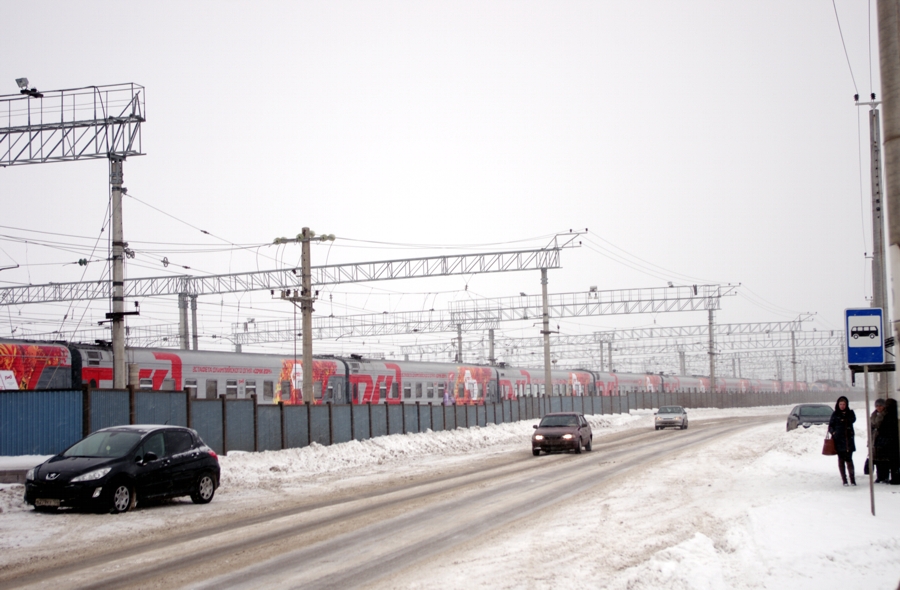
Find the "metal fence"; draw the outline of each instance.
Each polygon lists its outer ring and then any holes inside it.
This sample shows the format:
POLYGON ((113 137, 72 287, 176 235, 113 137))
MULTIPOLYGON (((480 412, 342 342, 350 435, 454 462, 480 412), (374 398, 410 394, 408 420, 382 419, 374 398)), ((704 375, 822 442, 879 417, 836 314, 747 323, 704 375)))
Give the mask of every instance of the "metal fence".
MULTIPOLYGON (((84 390, 0 391, 0 455, 54 455, 97 429, 122 424, 165 424, 185 426, 195 429, 209 446, 219 453, 237 450, 250 452, 304 447, 313 443, 329 445, 387 435, 452 430, 538 418, 549 412, 574 411, 588 415, 625 413, 635 409, 651 409, 666 405, 724 408, 777 405, 834 400, 838 394, 831 392, 808 392, 753 394, 634 392, 618 396, 520 398, 516 400, 475 406, 439 406, 419 404, 389 405, 258 405, 255 398, 202 400, 192 399, 186 392, 157 392, 137 390, 84 390)), ((862 395, 851 391, 851 400, 862 395)))

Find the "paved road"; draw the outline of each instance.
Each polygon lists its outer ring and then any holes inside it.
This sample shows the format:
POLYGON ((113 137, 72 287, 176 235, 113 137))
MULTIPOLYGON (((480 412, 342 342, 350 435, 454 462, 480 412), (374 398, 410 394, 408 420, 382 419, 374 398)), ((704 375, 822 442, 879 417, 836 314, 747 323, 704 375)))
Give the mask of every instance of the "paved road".
POLYGON ((688 431, 631 431, 595 437, 593 453, 532 456, 526 441, 520 450, 453 467, 446 471, 397 482, 360 485, 331 497, 314 497, 250 515, 224 514, 172 534, 158 535, 127 547, 102 543, 82 549, 67 560, 65 555, 43 562, 32 562, 0 571, 0 589, 18 587, 119 588, 221 588, 320 588, 377 587, 394 575, 407 574, 453 548, 522 521, 537 512, 569 502, 576 506, 579 494, 612 483, 636 469, 645 470, 650 464, 739 433, 744 429, 777 419, 768 416, 692 421, 688 431))

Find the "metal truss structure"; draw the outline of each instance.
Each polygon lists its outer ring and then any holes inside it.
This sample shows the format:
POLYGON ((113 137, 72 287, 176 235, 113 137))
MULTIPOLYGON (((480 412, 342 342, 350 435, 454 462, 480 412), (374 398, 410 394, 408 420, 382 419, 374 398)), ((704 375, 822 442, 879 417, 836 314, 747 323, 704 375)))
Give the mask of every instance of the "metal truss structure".
POLYGON ((145 120, 144 87, 133 83, 50 91, 39 93, 0 96, 0 151, 0 167, 86 159, 101 159, 120 158, 141 155, 141 125, 145 120))
MULTIPOLYGON (((560 248, 517 251, 459 255, 320 266, 311 266, 313 286, 347 283, 528 270, 560 268, 560 248)), ((194 296, 259 291, 295 290, 300 288, 300 268, 201 277, 186 275, 124 280, 125 296, 131 299, 188 294, 194 296)), ((13 305, 69 301, 99 300, 107 298, 110 290, 110 280, 89 282, 58 283, 0 288, 0 305, 13 305)))
MULTIPOLYGON (((548 297, 549 314, 551 318, 650 313, 720 309, 720 298, 731 294, 736 287, 715 285, 696 285, 685 287, 649 288, 581 292, 554 294, 548 297)), ((491 319, 502 321, 540 319, 542 315, 542 297, 538 295, 527 295, 523 293, 518 297, 508 297, 457 302, 451 305, 451 311, 457 319, 491 319)))

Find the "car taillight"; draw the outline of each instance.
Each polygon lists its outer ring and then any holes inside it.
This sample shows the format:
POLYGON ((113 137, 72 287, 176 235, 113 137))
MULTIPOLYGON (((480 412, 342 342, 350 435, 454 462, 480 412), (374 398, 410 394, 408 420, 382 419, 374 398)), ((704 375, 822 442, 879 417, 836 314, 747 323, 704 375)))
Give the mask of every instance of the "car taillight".
POLYGON ((217 461, 218 459, 217 455, 212 449, 208 449, 206 452, 214 459, 217 461))

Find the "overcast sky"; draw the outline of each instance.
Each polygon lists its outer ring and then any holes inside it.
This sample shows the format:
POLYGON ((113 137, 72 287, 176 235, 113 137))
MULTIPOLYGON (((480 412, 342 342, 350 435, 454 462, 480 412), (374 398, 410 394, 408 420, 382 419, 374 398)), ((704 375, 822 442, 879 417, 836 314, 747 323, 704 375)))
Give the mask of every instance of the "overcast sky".
MULTIPOLYGON (((126 277, 238 272, 298 265, 300 246, 267 246, 278 236, 295 236, 304 226, 339 237, 333 244, 313 247, 313 265, 545 246, 556 232, 589 228, 582 247, 562 252, 563 269, 550 271, 550 293, 703 283, 742 284, 716 315, 722 323, 785 321, 815 311, 813 329, 840 329, 844 308, 868 305, 871 277, 864 254, 872 251, 867 110, 854 105, 853 93, 879 92, 874 4, 836 0, 849 66, 832 2, 771 0, 751 3, 704 1, 554 2, 5 2, 0 5, 0 95, 17 93, 15 78, 26 76, 39 91, 132 82, 146 86, 145 155, 125 161, 124 236, 136 253, 126 277)), ((100 160, 0 168, 3 201, 0 259, 0 286, 88 280, 106 276, 108 164, 100 160), (74 263, 80 258, 95 260, 86 269, 74 263)), ((540 273, 532 272, 338 286, 324 290, 316 311, 337 314, 448 308, 451 300, 540 293, 540 273)), ((0 336, 95 325, 109 307, 102 303, 4 308, 0 336)), ((202 334, 222 333, 231 322, 292 317, 290 305, 258 293, 200 298, 202 334)), ((705 324, 706 312, 571 319, 559 322, 562 334, 581 334, 613 327, 705 324)), ((178 322, 172 299, 142 302, 143 315, 132 326, 178 322)), ((510 336, 537 336, 538 325, 507 328, 510 336)), ((419 340, 447 340, 451 335, 432 335, 419 340)))

